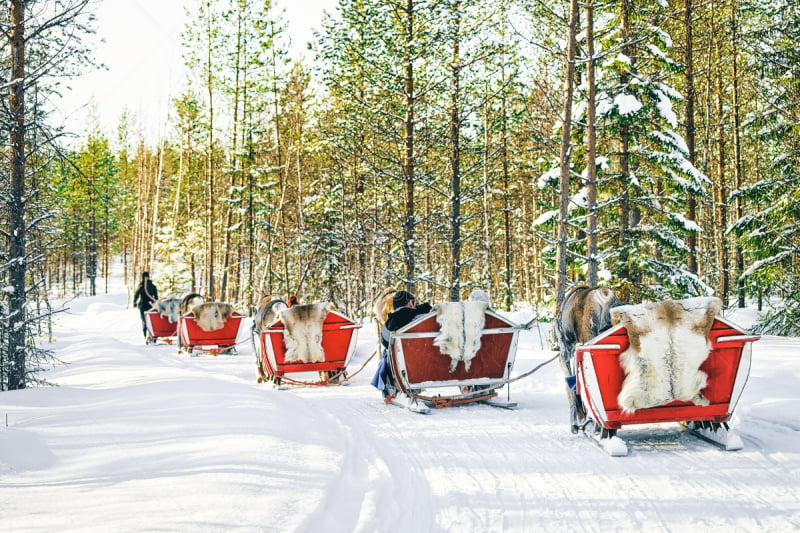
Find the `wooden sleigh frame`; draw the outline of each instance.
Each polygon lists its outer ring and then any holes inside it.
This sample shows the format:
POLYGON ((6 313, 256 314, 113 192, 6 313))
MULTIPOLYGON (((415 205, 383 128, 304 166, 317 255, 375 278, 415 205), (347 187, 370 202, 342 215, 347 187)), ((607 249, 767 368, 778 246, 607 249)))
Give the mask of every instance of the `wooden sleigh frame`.
POLYGON ((258 382, 270 381, 277 386, 294 385, 326 385, 341 384, 346 376, 346 368, 354 354, 357 342, 358 331, 362 326, 339 312, 330 310, 322 325, 322 346, 324 354, 324 361, 318 362, 289 361, 285 360, 286 348, 284 341, 284 323, 279 319, 262 331, 253 330, 253 342, 258 374, 258 382), (312 382, 290 378, 286 375, 305 372, 318 372, 320 380, 312 382))
POLYGON ((205 331, 198 326, 193 313, 189 312, 181 316, 178 323, 179 343, 179 350, 183 350, 190 354, 196 354, 195 351, 205 352, 216 356, 222 353, 230 353, 237 343, 237 339, 242 321, 246 317, 242 314, 235 312, 226 320, 222 328, 211 331, 205 331))
POLYGON ((148 344, 156 344, 159 339, 164 341, 167 344, 172 344, 178 336, 178 322, 171 322, 167 317, 161 316, 157 310, 152 309, 144 313, 145 321, 149 336, 148 340, 148 344))
POLYGON ((617 430, 627 425, 672 422, 676 422, 695 434, 728 450, 742 449, 742 441, 727 425, 739 400, 749 375, 751 360, 751 343, 761 338, 743 330, 721 317, 716 317, 709 335, 711 350, 708 357, 699 368, 708 375, 706 387, 701 391, 710 404, 706 406, 676 401, 659 406, 637 410, 628 414, 623 413, 617 401, 625 376, 618 357, 630 346, 627 331, 623 326, 616 326, 576 348, 577 378, 577 390, 591 426, 596 424, 598 443, 612 455, 627 455, 627 445, 616 437, 617 430))
POLYGON ((486 313, 480 348, 471 362, 470 371, 466 370, 463 363, 459 362, 454 372, 450 372, 451 358, 443 353, 432 342, 439 332, 435 311, 422 316, 392 334, 388 356, 391 370, 397 392, 390 402, 416 412, 427 413, 430 407, 439 408, 478 402, 509 408, 516 407, 515 403, 499 401, 497 390, 506 385, 509 380, 515 358, 520 327, 490 309, 486 313), (442 394, 445 388, 456 388, 456 394, 442 394), (436 389, 441 392, 434 396, 427 392, 436 389))

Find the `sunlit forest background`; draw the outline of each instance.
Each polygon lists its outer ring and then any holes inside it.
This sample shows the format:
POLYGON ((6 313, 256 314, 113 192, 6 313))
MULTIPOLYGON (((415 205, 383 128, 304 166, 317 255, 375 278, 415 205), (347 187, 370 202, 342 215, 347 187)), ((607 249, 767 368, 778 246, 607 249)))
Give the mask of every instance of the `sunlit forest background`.
MULTIPOLYGON (((6 239, 0 276, 9 300, 22 289, 14 266, 23 263, 30 338, 45 335, 48 300, 80 293, 97 294, 113 260, 122 261, 131 286, 148 270, 163 294, 197 292, 246 310, 265 295, 295 293, 304 301, 330 300, 345 312, 365 316, 373 298, 385 287, 406 287, 430 301, 464 298, 474 287, 488 291, 498 310, 529 305, 546 318, 555 304, 559 260, 568 285, 587 282, 611 286, 626 302, 714 294, 731 306, 754 305, 766 312, 762 328, 784 334, 798 330, 800 279, 800 164, 800 6, 782 0, 612 0, 607 2, 532 0, 339 0, 338 11, 326 19, 306 62, 291 60, 280 0, 204 0, 186 14, 183 48, 188 73, 185 92, 171 102, 166 136, 154 144, 139 134, 135 115, 123 113, 114 132, 87 125, 80 144, 65 148, 62 125, 50 123, 46 106, 61 78, 91 67, 91 53, 79 38, 92 27, 90 2, 28 2, 25 83, 15 83, 14 0, 2 7, 3 137, 12 141, 4 148, 0 228, 6 239), (14 90, 25 85, 25 191, 15 190, 14 135, 20 132, 14 90), (15 226, 26 231, 24 259, 14 249, 15 226)), ((13 330, 19 300, 4 307, 6 333, 13 330)))

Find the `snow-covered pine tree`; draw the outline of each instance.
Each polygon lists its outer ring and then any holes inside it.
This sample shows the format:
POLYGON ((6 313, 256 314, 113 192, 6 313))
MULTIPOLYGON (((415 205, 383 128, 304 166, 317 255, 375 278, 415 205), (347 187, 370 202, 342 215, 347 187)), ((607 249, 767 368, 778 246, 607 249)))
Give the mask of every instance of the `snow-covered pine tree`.
MULTIPOLYGON (((623 2, 595 11, 595 31, 598 188, 598 260, 607 273, 609 283, 618 287, 622 298, 633 302, 646 298, 684 297, 708 292, 708 287, 686 267, 688 250, 685 237, 702 229, 684 216, 688 194, 703 195, 708 179, 688 161, 688 149, 678 130, 679 121, 672 105, 683 97, 672 86, 682 67, 667 55, 673 40, 658 24, 668 13, 667 3, 623 2)), ((577 186, 573 177, 570 224, 572 238, 585 227, 585 191, 577 186)), ((581 146, 586 122, 584 101, 579 101, 573 113, 576 124, 572 157, 577 167, 585 151, 581 146)), ((583 241, 571 240, 571 257, 576 258, 582 270, 587 259, 583 241)), ((545 175, 541 181, 546 184, 550 175, 545 175)))
POLYGON ((743 28, 742 35, 752 54, 750 68, 761 69, 761 82, 758 86, 758 111, 747 120, 752 142, 759 147, 753 170, 760 178, 757 182, 734 191, 730 198, 747 200, 752 207, 732 225, 732 233, 740 237, 751 260, 741 277, 751 295, 766 299, 773 297, 777 303, 765 314, 756 330, 767 333, 795 336, 800 335, 800 222, 800 152, 797 148, 800 143, 800 54, 800 11, 795 2, 751 0, 746 3, 750 13, 761 13, 761 18, 749 17, 750 26, 743 28))
POLYGON ((376 187, 375 210, 368 232, 375 237, 372 242, 380 246, 381 262, 385 264, 383 279, 394 285, 404 284, 412 292, 425 274, 419 269, 424 248, 418 241, 426 240, 431 234, 418 230, 425 217, 420 196, 421 183, 430 177, 423 157, 442 139, 433 130, 434 98, 443 79, 437 77, 430 59, 435 56, 437 22, 444 0, 341 0, 340 5, 341 19, 330 21, 322 50, 328 65, 327 82, 336 105, 352 111, 349 115, 339 115, 340 134, 364 171, 359 179, 369 179, 369 185, 376 187), (395 278, 398 264, 402 265, 402 279, 395 278))
POLYGON ((688 160, 688 148, 678 131, 679 121, 672 104, 683 97, 672 87, 682 67, 668 57, 672 37, 658 25, 669 14, 667 2, 624 2, 616 13, 606 13, 602 20, 598 70, 598 105, 599 149, 613 164, 605 174, 608 179, 602 193, 605 202, 614 205, 618 218, 617 249, 607 257, 606 264, 618 284, 631 286, 637 295, 632 301, 645 296, 653 298, 680 297, 705 293, 709 289, 686 267, 688 248, 685 241, 687 235, 701 231, 699 226, 685 217, 687 198, 690 194, 701 196, 709 180, 688 160))
POLYGON ((90 18, 83 13, 89 0, 73 0, 50 4, 12 0, 0 6, 0 21, 4 29, 0 42, 0 82, 8 96, 0 107, 0 133, 4 138, 2 171, 4 182, 0 190, 0 232, 2 236, 0 284, 3 288, 0 309, 0 390, 21 389, 38 381, 37 373, 51 358, 50 352, 37 344, 38 336, 43 329, 40 325, 50 319, 49 306, 40 305, 45 296, 43 275, 47 270, 41 266, 46 256, 44 247, 50 244, 45 221, 52 215, 45 203, 44 176, 55 162, 55 132, 48 125, 45 110, 51 108, 45 104, 53 95, 56 78, 71 74, 74 68, 87 60, 88 55, 80 40, 89 30, 85 25, 90 18))

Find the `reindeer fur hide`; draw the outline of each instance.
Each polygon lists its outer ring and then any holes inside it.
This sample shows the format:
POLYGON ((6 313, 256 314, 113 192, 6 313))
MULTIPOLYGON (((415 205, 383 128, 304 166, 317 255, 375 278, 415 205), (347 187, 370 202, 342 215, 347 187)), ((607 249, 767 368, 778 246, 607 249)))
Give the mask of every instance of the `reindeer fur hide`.
POLYGON ((226 303, 216 302, 207 302, 195 306, 192 310, 197 325, 204 331, 213 331, 221 329, 224 325, 228 318, 232 315, 234 310, 232 305, 226 303))
POLYGON ((692 402, 697 405, 709 405, 708 400, 700 393, 707 383, 707 374, 699 369, 710 353, 711 346, 708 336, 715 318, 721 308, 721 301, 713 296, 680 300, 621 306, 610 310, 613 325, 621 324, 626 328, 630 344, 628 349, 620 355, 620 361, 626 376, 617 399, 623 413, 631 413, 635 410, 663 405, 676 400, 692 402))
POLYGON ((465 302, 449 302, 437 304, 435 308, 437 321, 440 327, 439 334, 434 338, 433 343, 445 355, 451 357, 450 372, 454 372, 459 361, 463 361, 466 372, 470 370, 471 362, 481 347, 481 338, 485 322, 485 312, 489 306, 486 302, 478 301, 469 301, 465 302))
POLYGON ((286 347, 285 361, 301 361, 305 363, 321 362, 325 360, 322 345, 322 331, 323 323, 330 309, 330 303, 316 303, 291 307, 280 312, 280 318, 284 325, 284 343, 286 347))
POLYGON ((155 304, 156 309, 162 318, 167 318, 169 322, 177 322, 180 316, 181 299, 176 297, 171 297, 158 300, 155 304))

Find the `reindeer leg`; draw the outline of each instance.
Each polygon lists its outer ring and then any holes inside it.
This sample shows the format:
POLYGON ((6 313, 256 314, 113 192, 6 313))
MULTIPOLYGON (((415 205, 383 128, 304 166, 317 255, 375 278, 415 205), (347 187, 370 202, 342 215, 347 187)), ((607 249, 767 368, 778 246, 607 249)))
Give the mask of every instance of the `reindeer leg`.
MULTIPOLYGON (((570 382, 568 382, 566 388, 568 402, 570 410, 570 429, 573 434, 577 434, 584 426, 586 419, 586 414, 583 408, 582 402, 576 390, 572 387, 570 382)), ((560 362, 566 379, 570 378, 575 379, 575 366, 574 353, 564 358, 564 352, 562 352, 560 362)))

